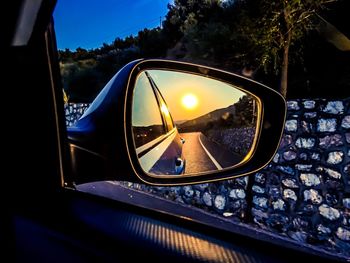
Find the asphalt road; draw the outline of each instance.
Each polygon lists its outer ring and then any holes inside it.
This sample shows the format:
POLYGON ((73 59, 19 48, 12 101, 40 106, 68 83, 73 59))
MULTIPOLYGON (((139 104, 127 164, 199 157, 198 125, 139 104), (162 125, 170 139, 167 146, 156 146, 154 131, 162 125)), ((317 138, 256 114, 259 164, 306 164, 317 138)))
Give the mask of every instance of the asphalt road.
POLYGON ((198 132, 194 132, 190 133, 181 133, 180 136, 186 140, 185 144, 183 146, 183 154, 186 160, 186 173, 195 173, 213 171, 222 169, 236 164, 242 160, 242 157, 229 152, 218 145, 208 140, 202 133, 198 132))
POLYGON ((230 152, 232 151, 227 150, 219 144, 210 140, 204 135, 200 132, 200 141, 205 148, 215 160, 219 163, 222 168, 225 168, 230 167, 242 161, 245 156, 242 156, 236 153, 230 152))
POLYGON ((185 170, 186 174, 189 173, 195 173, 218 170, 217 168, 207 154, 201 145, 199 139, 200 132, 195 132, 191 133, 183 133, 179 135, 186 140, 183 146, 183 154, 186 160, 186 166, 185 170))

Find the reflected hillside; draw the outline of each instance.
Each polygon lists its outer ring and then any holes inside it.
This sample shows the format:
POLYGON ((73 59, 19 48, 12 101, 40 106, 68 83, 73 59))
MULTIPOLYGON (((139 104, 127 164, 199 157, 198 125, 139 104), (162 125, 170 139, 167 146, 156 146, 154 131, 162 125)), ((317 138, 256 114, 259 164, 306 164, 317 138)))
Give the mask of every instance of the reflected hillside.
POLYGON ((256 129, 256 124, 257 108, 253 97, 247 95, 241 97, 238 102, 227 107, 215 110, 196 118, 177 125, 178 129, 181 134, 199 132, 203 134, 210 141, 218 145, 224 149, 244 157, 249 151, 253 142, 256 129))
POLYGON ((180 123, 177 127, 180 132, 188 132, 201 131, 205 130, 208 126, 218 121, 227 119, 235 115, 235 105, 230 105, 229 107, 218 109, 201 116, 197 118, 180 123))
POLYGON ((229 106, 225 108, 217 109, 194 119, 186 121, 182 123, 177 124, 178 130, 183 133, 190 132, 195 132, 199 131, 204 132, 213 129, 241 128, 244 127, 255 127, 255 119, 256 115, 255 104, 252 97, 248 95, 242 96, 238 102, 229 106))

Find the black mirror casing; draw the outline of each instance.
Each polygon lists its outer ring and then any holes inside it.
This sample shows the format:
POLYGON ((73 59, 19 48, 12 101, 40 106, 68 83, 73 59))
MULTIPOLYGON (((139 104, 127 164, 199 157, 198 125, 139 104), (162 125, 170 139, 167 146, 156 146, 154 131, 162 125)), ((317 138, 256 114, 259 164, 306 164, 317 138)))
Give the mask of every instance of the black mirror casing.
POLYGON ((209 182, 233 178, 254 173, 268 164, 275 154, 280 141, 284 126, 286 111, 286 103, 283 97, 275 91, 257 82, 232 73, 203 66, 187 63, 165 60, 139 60, 129 63, 116 74, 96 98, 87 111, 74 127, 68 128, 68 136, 70 144, 72 171, 72 181, 76 184, 99 180, 124 180, 134 182, 143 182, 155 185, 178 185, 209 182), (137 157, 132 136, 131 117, 133 90, 139 73, 150 69, 169 70, 193 74, 218 80, 233 85, 258 98, 259 102, 259 121, 256 135, 255 146, 246 162, 239 166, 196 176, 155 176, 145 173, 141 167, 137 157))
POLYGON ((67 131, 69 144, 71 165, 71 173, 66 183, 68 185, 85 183, 94 181, 111 180, 124 180, 137 182, 139 180, 133 174, 133 170, 127 152, 124 130, 125 119, 124 118, 125 100, 130 74, 139 61, 134 61, 124 66, 121 70, 119 70, 94 100, 83 116, 71 127, 67 127, 67 131))

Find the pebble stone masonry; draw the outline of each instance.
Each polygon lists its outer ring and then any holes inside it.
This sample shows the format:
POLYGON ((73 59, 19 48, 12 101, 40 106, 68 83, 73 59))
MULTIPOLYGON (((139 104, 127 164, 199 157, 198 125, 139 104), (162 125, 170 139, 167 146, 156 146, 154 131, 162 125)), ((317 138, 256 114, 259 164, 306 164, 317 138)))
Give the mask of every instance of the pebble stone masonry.
MULTIPOLYGON (((350 256, 350 98, 343 100, 327 100, 323 99, 309 100, 305 99, 291 100, 287 102, 288 109, 284 132, 279 149, 271 163, 262 170, 249 178, 245 177, 220 182, 178 187, 154 187, 138 184, 123 182, 126 186, 160 196, 167 199, 201 208, 208 212, 218 214, 230 220, 237 221, 244 221, 249 224, 289 237, 296 241, 318 246, 350 256)), ((66 119, 69 126, 86 110, 88 104, 68 104, 66 108, 66 119)))

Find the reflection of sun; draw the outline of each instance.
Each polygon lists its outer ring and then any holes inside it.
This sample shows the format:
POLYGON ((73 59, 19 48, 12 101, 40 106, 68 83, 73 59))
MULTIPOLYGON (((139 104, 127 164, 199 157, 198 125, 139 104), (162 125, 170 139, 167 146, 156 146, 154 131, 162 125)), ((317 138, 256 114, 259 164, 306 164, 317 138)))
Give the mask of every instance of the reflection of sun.
POLYGON ((196 107, 198 103, 198 100, 196 96, 192 94, 187 94, 183 96, 181 100, 183 106, 187 109, 192 109, 196 107))

